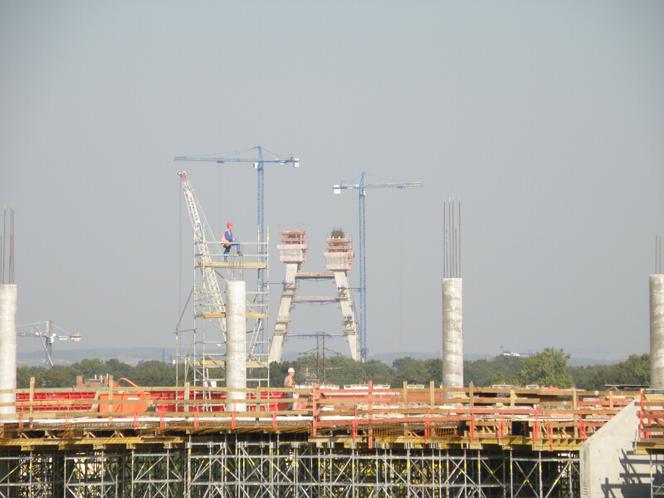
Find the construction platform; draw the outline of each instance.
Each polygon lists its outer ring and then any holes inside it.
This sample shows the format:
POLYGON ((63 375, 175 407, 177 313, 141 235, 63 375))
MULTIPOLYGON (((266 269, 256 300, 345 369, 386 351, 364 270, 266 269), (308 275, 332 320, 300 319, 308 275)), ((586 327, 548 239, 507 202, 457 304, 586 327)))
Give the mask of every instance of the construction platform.
POLYGON ((602 393, 573 390, 497 388, 444 389, 433 385, 392 388, 374 385, 335 387, 316 386, 293 389, 246 389, 245 411, 234 411, 226 389, 115 387, 64 389, 28 389, 16 391, 15 414, 3 414, 0 438, 0 496, 121 497, 312 496, 417 496, 436 497, 459 496, 580 496, 579 450, 582 444, 626 405, 639 397, 639 393, 602 393))
POLYGON ((642 452, 647 454, 650 462, 651 497, 664 497, 664 391, 644 391, 640 394, 638 415, 639 423, 639 437, 637 449, 642 452))
POLYGON ((490 446, 506 449, 516 447, 547 451, 562 450, 578 450, 579 445, 634 399, 640 399, 641 393, 594 392, 569 389, 481 388, 446 389, 431 384, 425 387, 406 385, 398 389, 370 384, 362 386, 328 387, 315 386, 292 389, 245 389, 244 411, 235 411, 227 398, 228 388, 172 387, 115 387, 59 389, 23 389, 16 392, 15 414, 1 414, 3 427, 0 439, 0 447, 16 446, 25 449, 40 445, 77 446, 88 443, 98 445, 96 432, 112 429, 116 437, 105 444, 125 444, 119 434, 132 435, 131 445, 140 444, 146 430, 158 436, 168 435, 176 443, 183 443, 187 436, 214 431, 232 432, 295 433, 306 435, 308 441, 315 444, 342 444, 346 446, 408 445, 412 447, 434 446, 444 448, 479 449, 490 446))

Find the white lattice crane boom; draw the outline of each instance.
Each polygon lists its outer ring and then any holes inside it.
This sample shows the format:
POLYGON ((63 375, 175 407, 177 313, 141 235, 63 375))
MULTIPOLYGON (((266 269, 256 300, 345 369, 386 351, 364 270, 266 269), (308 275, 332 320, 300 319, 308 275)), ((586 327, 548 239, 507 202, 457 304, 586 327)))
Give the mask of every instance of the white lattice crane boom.
POLYGON ((226 322, 225 318, 221 318, 225 313, 225 307, 223 297, 215 271, 211 264, 212 260, 208 244, 208 230, 201 217, 197 201, 186 171, 181 171, 177 173, 179 175, 187 209, 194 233, 194 239, 196 255, 202 264, 199 265, 203 277, 204 287, 207 292, 209 311, 219 315, 221 317, 217 318, 224 342, 226 341, 226 322))

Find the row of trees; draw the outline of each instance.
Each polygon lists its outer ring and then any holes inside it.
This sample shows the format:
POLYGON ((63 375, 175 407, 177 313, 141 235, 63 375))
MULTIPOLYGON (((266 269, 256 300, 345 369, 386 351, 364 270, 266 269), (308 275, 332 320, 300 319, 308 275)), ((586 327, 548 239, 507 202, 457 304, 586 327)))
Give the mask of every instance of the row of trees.
MULTIPOLYGON (((649 355, 634 355, 622 362, 608 365, 568 366, 569 355, 560 350, 549 348, 528 358, 499 356, 492 358, 464 362, 465 382, 480 386, 500 384, 575 387, 586 389, 601 389, 610 384, 648 385, 650 380, 649 355)), ((365 383, 371 379, 374 383, 401 386, 404 380, 412 384, 427 384, 431 379, 438 385, 442 380, 442 365, 440 359, 420 360, 408 357, 396 359, 391 366, 376 359, 362 363, 340 356, 334 356, 323 361, 315 356, 304 356, 293 362, 273 364, 270 371, 271 385, 282 386, 288 367, 296 368, 296 382, 301 383, 315 382, 341 385, 365 383)), ((156 361, 149 361, 133 366, 114 360, 87 359, 68 366, 56 366, 50 369, 42 367, 19 367, 17 374, 18 387, 29 387, 30 377, 35 377, 37 387, 66 387, 74 385, 77 376, 92 378, 100 375, 111 374, 116 379, 126 377, 141 386, 167 386, 175 384, 176 366, 156 361)), ((180 367, 181 384, 183 371, 180 367)))
MULTIPOLYGON (((623 362, 607 365, 577 366, 569 366, 568 361, 570 357, 561 350, 549 348, 528 358, 503 356, 464 362, 464 380, 467 385, 486 386, 498 384, 573 387, 588 389, 602 389, 608 384, 648 385, 650 380, 649 355, 633 355, 623 362)), ((363 364, 340 356, 327 359, 324 371, 315 357, 303 358, 291 363, 278 365, 272 368, 272 383, 279 382, 279 375, 284 374, 288 366, 295 366, 299 381, 318 380, 334 384, 348 384, 364 382, 370 379, 377 383, 399 386, 405 381, 417 384, 427 384, 431 379, 438 385, 442 380, 442 364, 440 359, 419 360, 408 357, 398 359, 393 362, 391 367, 379 361, 369 361, 363 364)))
POLYGON ((79 362, 67 366, 57 365, 51 368, 41 367, 18 367, 17 372, 17 387, 22 388, 29 387, 30 377, 35 377, 35 386, 40 387, 70 387, 75 384, 77 376, 81 376, 85 379, 90 379, 108 374, 113 375, 114 379, 127 378, 139 385, 148 386, 170 386, 175 384, 175 366, 158 361, 147 361, 134 366, 113 359, 105 361, 98 359, 85 359, 79 362))

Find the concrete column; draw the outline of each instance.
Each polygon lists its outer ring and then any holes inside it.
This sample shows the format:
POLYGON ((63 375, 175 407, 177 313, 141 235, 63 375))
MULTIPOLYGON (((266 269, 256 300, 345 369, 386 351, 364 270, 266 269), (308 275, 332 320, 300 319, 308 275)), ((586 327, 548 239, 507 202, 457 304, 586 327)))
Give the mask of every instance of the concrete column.
MULTIPOLYGON (((16 284, 0 284, 0 390, 16 390, 16 322, 17 288, 16 284)), ((0 414, 11 414, 15 413, 15 394, 12 392, 0 392, 0 403, 13 403, 8 406, 0 406, 0 414)))
POLYGON ((464 383, 463 378, 463 328, 462 305, 462 278, 443 278, 443 289, 443 387, 463 387, 464 383))
MULTIPOLYGON (((247 354, 246 349, 246 281, 227 281, 226 286, 227 301, 226 312, 227 336, 226 367, 226 384, 227 388, 243 389, 247 388, 246 373, 247 354)), ((245 398, 245 392, 228 392, 226 406, 228 410, 241 411, 246 411, 245 398)))
POLYGON ((649 276, 650 298, 650 347, 651 387, 657 389, 664 389, 664 274, 655 274, 649 276))

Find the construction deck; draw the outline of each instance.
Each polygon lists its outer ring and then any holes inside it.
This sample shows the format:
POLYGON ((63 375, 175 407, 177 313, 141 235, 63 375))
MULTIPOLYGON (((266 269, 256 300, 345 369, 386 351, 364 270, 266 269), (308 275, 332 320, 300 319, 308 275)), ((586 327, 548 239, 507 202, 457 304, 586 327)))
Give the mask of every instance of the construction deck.
MULTIPOLYGON (((399 389, 370 385, 344 388, 254 389, 246 389, 246 411, 235 411, 226 402, 227 388, 204 389, 198 388, 136 387, 81 389, 17 390, 16 415, 4 415, 0 447, 16 447, 26 450, 33 447, 50 446, 110 445, 131 446, 156 443, 183 444, 190 436, 211 433, 298 433, 314 444, 341 444, 346 446, 405 445, 413 447, 480 449, 489 446, 547 451, 574 450, 632 399, 639 399, 639 393, 602 393, 572 390, 488 388, 478 389, 445 389, 430 385, 426 387, 405 385, 399 389)), ((664 431, 658 443, 664 448, 664 431)))
POLYGON ((443 389, 433 385, 396 388, 369 385, 268 390, 246 389, 245 411, 235 411, 226 405, 227 389, 122 387, 17 390, 14 414, 3 414, 0 438, 0 497, 238 497, 466 497, 526 497, 581 496, 579 446, 628 403, 639 397, 639 393, 588 392, 575 390, 490 388, 443 389))

